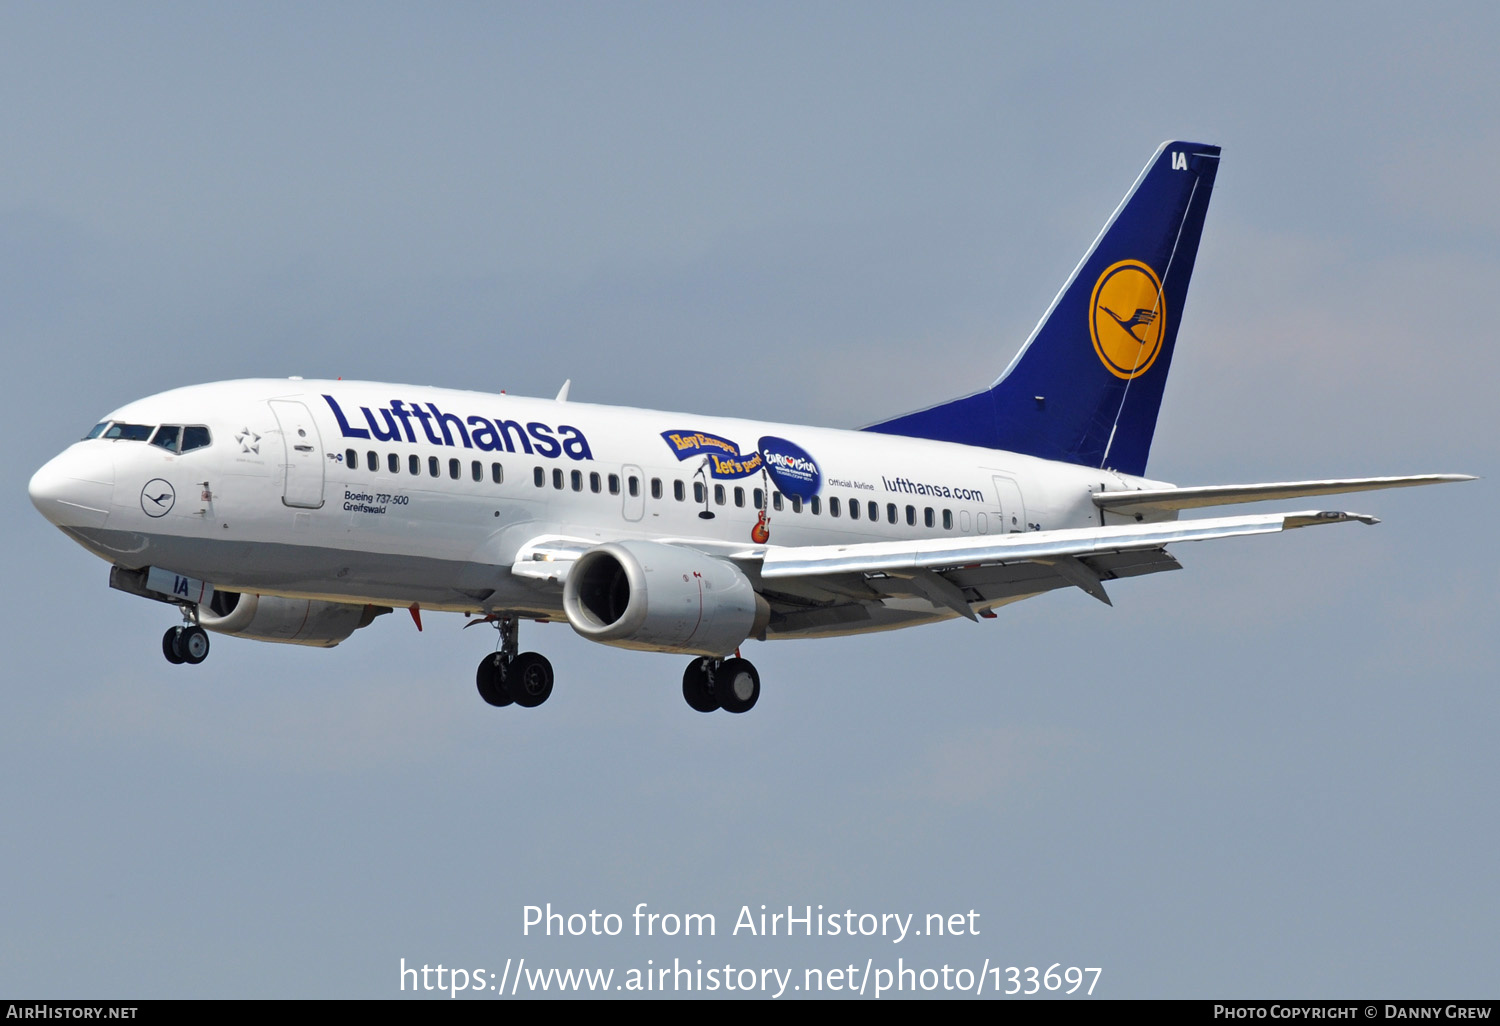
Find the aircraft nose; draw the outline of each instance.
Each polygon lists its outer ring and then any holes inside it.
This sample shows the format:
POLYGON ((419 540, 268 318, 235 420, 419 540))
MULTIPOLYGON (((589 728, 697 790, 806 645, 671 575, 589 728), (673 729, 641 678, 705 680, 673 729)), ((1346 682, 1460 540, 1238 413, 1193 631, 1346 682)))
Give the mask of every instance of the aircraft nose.
POLYGON ((112 455, 107 443, 78 443, 51 460, 32 476, 28 489, 31 502, 48 520, 60 527, 104 527, 113 494, 114 472, 112 455))

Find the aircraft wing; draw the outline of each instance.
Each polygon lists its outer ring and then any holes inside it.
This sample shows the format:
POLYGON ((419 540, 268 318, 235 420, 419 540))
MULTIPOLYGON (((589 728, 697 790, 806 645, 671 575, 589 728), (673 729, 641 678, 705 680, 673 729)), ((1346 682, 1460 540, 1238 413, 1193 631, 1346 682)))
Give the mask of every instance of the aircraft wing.
POLYGON ((540 536, 529 541, 520 548, 510 570, 513 575, 541 582, 564 583, 570 569, 579 556, 598 543, 597 539, 592 540, 564 535, 550 534, 540 536))
POLYGON ((1114 513, 1135 514, 1162 513, 1192 508, 1304 497, 1472 480, 1472 475, 1424 475, 1205 486, 1123 491, 1105 491, 1096 493, 1091 497, 1096 506, 1114 513))
POLYGON ((1109 605, 1103 581, 1181 567, 1165 548, 1167 544, 1272 533, 1304 527, 1353 521, 1376 524, 1374 516, 1332 511, 1297 512, 931 540, 802 547, 768 546, 761 550, 736 554, 740 559, 760 558, 759 575, 768 591, 782 595, 782 613, 790 629, 797 629, 801 614, 810 626, 826 626, 835 608, 847 608, 851 618, 859 618, 859 606, 891 596, 915 596, 975 620, 975 605, 982 609, 1059 587, 1076 586, 1109 605), (818 590, 826 592, 825 609, 797 608, 795 595, 813 601, 818 590))
MULTIPOLYGON (((1317 510, 982 536, 817 546, 745 546, 691 539, 663 539, 664 543, 694 548, 739 564, 773 608, 772 627, 779 634, 838 631, 868 620, 930 619, 950 611, 971 619, 991 615, 994 607, 1064 587, 1076 587, 1110 605, 1104 582, 1181 568, 1165 546, 1173 543, 1275 533, 1296 528, 1352 521, 1375 524, 1375 517, 1352 513, 1317 510)), ((534 538, 520 549, 510 573, 546 584, 563 585, 576 559, 596 544, 597 540, 553 534, 534 538)))

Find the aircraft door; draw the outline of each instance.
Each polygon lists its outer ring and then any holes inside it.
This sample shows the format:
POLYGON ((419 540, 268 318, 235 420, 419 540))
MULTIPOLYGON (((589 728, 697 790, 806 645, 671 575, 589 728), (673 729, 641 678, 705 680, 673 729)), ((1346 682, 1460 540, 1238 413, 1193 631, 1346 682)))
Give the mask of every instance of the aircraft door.
POLYGON ((291 400, 270 400, 269 404, 276 418, 282 434, 285 456, 285 469, 283 503, 290 507, 313 509, 320 508, 324 503, 324 457, 319 433, 312 417, 304 403, 291 400))
POLYGON ((997 492, 1000 509, 997 519, 1001 523, 997 528, 998 533, 1012 533, 1026 530, 1026 517, 1023 498, 1018 483, 1012 478, 996 475, 993 479, 997 492))
POLYGON ((643 518, 645 505, 645 484, 643 472, 638 466, 626 465, 622 467, 623 485, 623 516, 627 521, 636 522, 643 518))

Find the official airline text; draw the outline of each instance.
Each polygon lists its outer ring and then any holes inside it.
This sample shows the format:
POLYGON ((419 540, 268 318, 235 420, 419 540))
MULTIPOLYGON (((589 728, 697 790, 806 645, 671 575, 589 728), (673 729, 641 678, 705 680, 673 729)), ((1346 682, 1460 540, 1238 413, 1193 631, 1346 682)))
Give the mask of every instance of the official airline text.
POLYGON ((913 495, 941 498, 949 498, 962 501, 984 501, 986 497, 982 490, 942 485, 934 485, 913 481, 904 477, 890 478, 882 476, 882 482, 887 491, 913 495))

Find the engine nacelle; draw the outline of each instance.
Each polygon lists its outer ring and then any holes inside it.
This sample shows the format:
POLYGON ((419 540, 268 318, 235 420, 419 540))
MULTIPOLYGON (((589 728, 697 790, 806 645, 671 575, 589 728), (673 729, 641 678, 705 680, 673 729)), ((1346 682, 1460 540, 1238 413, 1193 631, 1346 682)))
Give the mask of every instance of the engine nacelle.
POLYGON ((746 638, 763 636, 771 614, 767 601, 756 593, 747 577, 731 563, 688 548, 647 541, 626 541, 603 544, 582 554, 568 572, 563 597, 564 611, 575 630, 590 640, 625 648, 720 657, 733 652, 746 638))
POLYGON ((376 616, 391 612, 391 608, 247 594, 217 590, 208 604, 198 606, 199 624, 209 631, 261 641, 324 647, 333 647, 350 636, 354 631, 371 623, 376 616))

